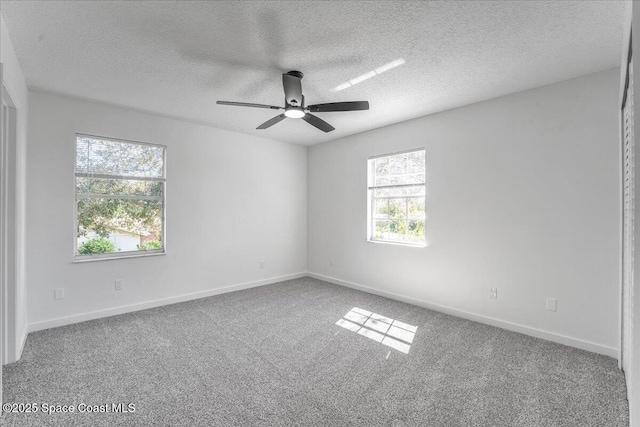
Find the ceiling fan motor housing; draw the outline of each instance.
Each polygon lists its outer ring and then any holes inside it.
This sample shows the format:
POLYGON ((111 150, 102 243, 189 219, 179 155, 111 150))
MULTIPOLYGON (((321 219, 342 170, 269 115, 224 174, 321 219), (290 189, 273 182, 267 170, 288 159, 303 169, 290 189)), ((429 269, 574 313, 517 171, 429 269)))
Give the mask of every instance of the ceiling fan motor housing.
POLYGON ((288 75, 302 79, 304 75, 303 74, 302 72, 293 70, 287 73, 288 75))
MULTIPOLYGON (((304 108, 304 97, 302 96, 301 81, 303 77, 303 73, 299 71, 293 70, 283 74, 283 82, 285 90, 285 106, 301 107, 304 108)), ((294 115, 288 117, 301 117, 296 115, 298 113, 293 113, 294 115)))

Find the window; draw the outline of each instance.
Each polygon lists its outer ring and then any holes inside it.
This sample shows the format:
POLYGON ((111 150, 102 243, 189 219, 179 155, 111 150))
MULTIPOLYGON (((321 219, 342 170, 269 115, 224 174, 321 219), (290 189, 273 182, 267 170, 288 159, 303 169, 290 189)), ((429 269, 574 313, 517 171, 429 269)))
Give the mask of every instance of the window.
POLYGON ((419 149, 411 151, 369 158, 368 163, 369 222, 368 231, 369 241, 395 243, 420 246, 426 246, 425 233, 425 149, 419 149))
POLYGON ((164 225, 165 169, 165 146, 82 135, 76 135, 75 184, 75 244, 74 257, 75 261, 159 254, 165 253, 164 225))

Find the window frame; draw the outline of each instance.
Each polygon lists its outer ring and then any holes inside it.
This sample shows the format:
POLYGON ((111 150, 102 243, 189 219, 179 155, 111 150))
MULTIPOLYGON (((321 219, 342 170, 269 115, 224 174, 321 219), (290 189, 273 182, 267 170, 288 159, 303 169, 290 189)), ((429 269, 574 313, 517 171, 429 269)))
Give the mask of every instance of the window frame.
MULTIPOLYGON (((100 136, 84 133, 75 133, 74 148, 73 185, 74 189, 73 206, 73 263, 79 263, 95 261, 133 258, 166 255, 166 248, 167 244, 166 235, 166 171, 167 147, 166 145, 143 142, 105 136, 100 136), (162 249, 144 250, 117 252, 98 254, 81 255, 77 253, 78 249, 78 202, 80 199, 77 190, 77 164, 78 158, 77 151, 78 137, 97 139, 122 143, 149 146, 162 148, 163 152, 162 157, 162 178, 155 178, 141 179, 138 177, 130 177, 133 179, 160 182, 162 183, 161 216, 162 249)), ((139 196, 127 197, 123 195, 117 198, 136 200, 148 199, 150 196, 139 196)), ((124 178, 115 178, 112 176, 104 176, 100 174, 88 174, 88 177, 92 177, 114 179, 126 179, 124 178)))
POLYGON ((418 248, 422 248, 427 246, 426 239, 426 221, 427 217, 426 212, 426 147, 422 147, 411 149, 367 157, 367 241, 373 243, 411 247, 418 248), (425 230, 424 241, 420 242, 397 241, 380 239, 374 238, 375 224, 374 214, 375 210, 374 204, 376 200, 384 199, 384 197, 378 198, 373 196, 375 188, 390 188, 411 187, 420 186, 424 186, 424 196, 416 196, 394 197, 391 198, 423 198, 425 207, 425 215, 423 220, 425 224, 425 230), (376 169, 371 167, 371 162, 376 159, 412 153, 420 151, 424 152, 424 166, 425 182, 421 184, 404 184, 384 186, 375 186, 373 179, 376 169))

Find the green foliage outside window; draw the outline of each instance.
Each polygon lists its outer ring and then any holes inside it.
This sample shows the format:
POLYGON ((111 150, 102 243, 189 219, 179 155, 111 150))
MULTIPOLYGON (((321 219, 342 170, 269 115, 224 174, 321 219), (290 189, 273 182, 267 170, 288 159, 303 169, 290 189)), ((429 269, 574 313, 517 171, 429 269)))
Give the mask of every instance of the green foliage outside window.
POLYGON ((107 239, 102 237, 98 237, 87 241, 80 245, 78 249, 78 253, 82 255, 98 254, 105 253, 110 253, 115 251, 115 247, 113 243, 107 239))
MULTIPOLYGON (((137 200, 110 198, 106 197, 102 198, 89 198, 79 200, 77 213, 78 229, 78 235, 82 236, 92 231, 102 237, 107 237, 114 229, 123 229, 131 232, 150 231, 161 231, 161 214, 162 205, 160 200, 153 200, 141 199, 137 200)), ((162 196, 163 188, 163 182, 130 181, 113 179, 77 178, 77 190, 79 194, 112 194, 119 195, 162 196)))
POLYGON ((149 241, 139 245, 139 250, 144 250, 142 251, 151 250, 155 250, 162 249, 163 246, 161 241, 149 241))

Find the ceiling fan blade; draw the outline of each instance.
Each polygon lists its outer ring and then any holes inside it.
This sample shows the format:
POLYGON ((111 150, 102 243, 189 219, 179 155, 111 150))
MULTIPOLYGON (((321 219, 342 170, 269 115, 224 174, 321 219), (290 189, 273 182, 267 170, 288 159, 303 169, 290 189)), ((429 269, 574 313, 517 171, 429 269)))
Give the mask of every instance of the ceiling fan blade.
POLYGON ((290 72, 283 75, 283 84, 285 95, 285 99, 287 104, 297 106, 302 106, 302 92, 301 83, 302 73, 296 72, 290 72))
POLYGON ((307 113, 302 119, 319 129, 325 132, 330 132, 334 130, 335 128, 328 123, 318 117, 311 114, 307 113))
POLYGON ((276 116, 260 125, 255 129, 266 129, 281 121, 287 117, 283 114, 279 114, 281 115, 276 116))
POLYGON ((329 112, 346 111, 369 110, 369 103, 366 101, 355 101, 353 102, 340 102, 319 104, 308 106, 308 110, 312 112, 329 112))
POLYGON ((242 106, 245 107, 263 108, 270 109, 282 109, 282 107, 280 107, 269 105, 262 104, 248 103, 239 102, 221 101, 217 101, 216 103, 220 105, 242 106))

